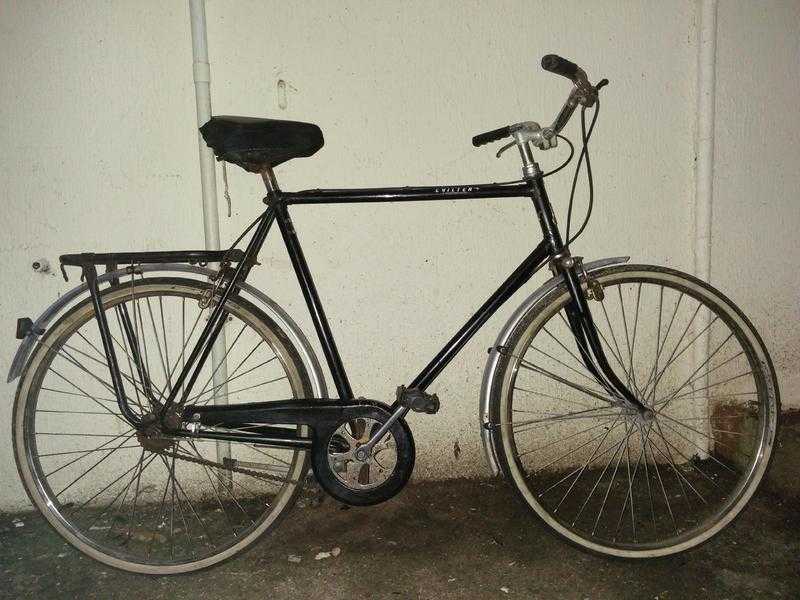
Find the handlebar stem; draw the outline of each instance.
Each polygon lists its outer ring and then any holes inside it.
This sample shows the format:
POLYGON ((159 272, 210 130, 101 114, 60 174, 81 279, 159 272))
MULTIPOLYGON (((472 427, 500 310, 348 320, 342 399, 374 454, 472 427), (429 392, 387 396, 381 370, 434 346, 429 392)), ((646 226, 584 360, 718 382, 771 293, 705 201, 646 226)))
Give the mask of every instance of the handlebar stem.
POLYGON ((534 161, 532 150, 528 141, 526 141, 517 144, 523 165, 522 171, 524 179, 531 179, 535 177, 540 173, 538 164, 534 161))

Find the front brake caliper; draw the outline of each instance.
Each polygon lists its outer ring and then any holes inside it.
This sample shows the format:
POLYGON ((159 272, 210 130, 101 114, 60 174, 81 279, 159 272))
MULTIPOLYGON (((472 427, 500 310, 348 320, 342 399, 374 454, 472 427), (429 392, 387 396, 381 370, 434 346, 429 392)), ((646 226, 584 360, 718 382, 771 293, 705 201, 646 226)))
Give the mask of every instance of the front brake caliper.
POLYGON ((591 277, 586 271, 583 264, 582 257, 573 257, 576 265, 579 270, 580 275, 586 284, 586 295, 587 299, 602 302, 604 299, 605 294, 601 283, 596 279, 591 277))

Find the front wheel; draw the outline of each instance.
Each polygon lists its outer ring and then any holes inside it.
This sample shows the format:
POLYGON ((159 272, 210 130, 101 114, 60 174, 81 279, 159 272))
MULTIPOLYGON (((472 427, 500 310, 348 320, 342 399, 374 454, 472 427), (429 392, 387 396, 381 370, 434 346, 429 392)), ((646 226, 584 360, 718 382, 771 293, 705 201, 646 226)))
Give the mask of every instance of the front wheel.
POLYGON ((775 439, 780 405, 776 377, 764 344, 744 314, 720 292, 691 276, 670 269, 639 265, 609 267, 591 275, 603 286, 603 299, 589 303, 603 348, 617 375, 656 416, 650 422, 614 403, 612 394, 583 365, 564 311, 571 299, 565 285, 559 286, 528 311, 511 334, 495 373, 491 402, 492 435, 503 472, 533 512, 562 537, 590 551, 626 558, 648 558, 678 553, 705 542, 733 520, 749 501, 767 470, 775 439))

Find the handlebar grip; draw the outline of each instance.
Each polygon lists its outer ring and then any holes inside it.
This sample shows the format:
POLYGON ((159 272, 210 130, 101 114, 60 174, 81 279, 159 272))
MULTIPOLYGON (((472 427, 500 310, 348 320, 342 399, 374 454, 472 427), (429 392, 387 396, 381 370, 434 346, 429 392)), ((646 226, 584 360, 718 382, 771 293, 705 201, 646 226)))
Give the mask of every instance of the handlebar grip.
POLYGON ((576 64, 566 59, 554 54, 548 54, 543 57, 541 61, 541 65, 544 70, 572 79, 576 76, 579 68, 576 64))
POLYGON ((472 142, 473 146, 478 147, 504 138, 510 135, 510 126, 506 126, 494 130, 477 135, 472 138, 472 142))

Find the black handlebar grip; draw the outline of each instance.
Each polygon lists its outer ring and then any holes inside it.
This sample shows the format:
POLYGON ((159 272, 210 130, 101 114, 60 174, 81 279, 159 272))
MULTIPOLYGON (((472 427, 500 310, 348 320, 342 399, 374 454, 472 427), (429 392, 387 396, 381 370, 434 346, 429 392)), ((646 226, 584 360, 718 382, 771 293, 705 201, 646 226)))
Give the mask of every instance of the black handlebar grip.
POLYGON ((579 68, 576 64, 555 54, 548 54, 543 57, 541 61, 541 65, 544 70, 572 79, 575 77, 579 68))
POLYGON ((473 146, 478 147, 504 138, 510 135, 510 126, 506 126, 474 136, 472 139, 473 146))

